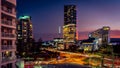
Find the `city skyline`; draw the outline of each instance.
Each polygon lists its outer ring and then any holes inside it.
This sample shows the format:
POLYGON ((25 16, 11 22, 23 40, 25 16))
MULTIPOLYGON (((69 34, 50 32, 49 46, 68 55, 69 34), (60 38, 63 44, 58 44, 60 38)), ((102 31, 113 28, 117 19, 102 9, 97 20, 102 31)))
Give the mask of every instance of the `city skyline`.
POLYGON ((120 16, 120 0, 35 0, 37 1, 29 0, 0 0, 1 10, 0 8, 0 13, 1 19, 0 17, 1 25, 0 23, 1 31, 1 37, 0 57, 1 55, 0 62, 0 68, 43 68, 41 67, 50 68, 93 68, 91 67, 98 68, 116 68, 120 67, 120 30, 119 26, 120 16))
POLYGON ((53 0, 49 2, 47 1, 49 0, 43 0, 37 1, 29 0, 29 2, 28 4, 28 0, 22 1, 24 0, 18 0, 18 5, 17 9, 18 13, 17 16, 26 15, 30 15, 32 17, 33 27, 34 35, 37 40, 40 36, 43 40, 47 40, 51 39, 56 36, 57 38, 58 28, 59 26, 63 26, 64 22, 64 5, 68 4, 73 4, 77 6, 77 28, 79 32, 79 39, 83 39, 87 38, 89 32, 93 31, 100 28, 104 26, 109 26, 111 29, 110 33, 111 37, 118 38, 120 38, 120 29, 119 27, 120 23, 119 17, 120 19, 120 1, 118 0, 85 0, 53 0), (23 9, 25 10, 22 10, 23 9))

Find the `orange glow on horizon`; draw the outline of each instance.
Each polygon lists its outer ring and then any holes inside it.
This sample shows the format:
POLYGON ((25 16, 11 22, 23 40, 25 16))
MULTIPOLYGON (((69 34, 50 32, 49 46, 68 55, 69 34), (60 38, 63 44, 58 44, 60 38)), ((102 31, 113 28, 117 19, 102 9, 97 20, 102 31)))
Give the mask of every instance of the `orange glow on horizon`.
MULTIPOLYGON (((88 39, 88 35, 85 33, 86 34, 79 35, 78 40, 88 39)), ((110 36, 110 38, 120 38, 120 35, 119 34, 111 33, 110 36)))
MULTIPOLYGON (((88 39, 88 36, 79 36, 78 40, 88 39)), ((111 36, 109 37, 111 38, 120 38, 120 35, 113 35, 111 36)))
POLYGON ((120 35, 113 35, 111 36, 109 37, 111 38, 120 38, 120 35))

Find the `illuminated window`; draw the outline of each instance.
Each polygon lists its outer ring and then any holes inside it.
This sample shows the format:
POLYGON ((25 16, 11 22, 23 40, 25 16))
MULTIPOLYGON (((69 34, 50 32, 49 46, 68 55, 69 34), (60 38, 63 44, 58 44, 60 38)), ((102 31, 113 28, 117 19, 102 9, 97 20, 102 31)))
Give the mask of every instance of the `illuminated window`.
POLYGON ((29 37, 32 38, 32 36, 29 37))
POLYGON ((23 35, 26 36, 26 34, 23 35))
POLYGON ((20 25, 18 25, 18 30, 20 30, 20 25))
POLYGON ((27 27, 24 27, 24 29, 27 29, 27 27))
POLYGON ((109 28, 108 27, 104 27, 103 30, 109 30, 109 28))
POLYGON ((20 37, 20 34, 18 34, 18 37, 20 37))
POLYGON ((18 37, 18 39, 23 39, 20 37, 18 37))
POLYGON ((24 22, 24 25, 28 24, 26 23, 28 22, 24 22))
POLYGON ((28 40, 24 39, 24 43, 25 42, 28 40))
POLYGON ((32 25, 29 26, 32 28, 32 25))
POLYGON ((26 32, 26 30, 23 30, 23 32, 26 32))

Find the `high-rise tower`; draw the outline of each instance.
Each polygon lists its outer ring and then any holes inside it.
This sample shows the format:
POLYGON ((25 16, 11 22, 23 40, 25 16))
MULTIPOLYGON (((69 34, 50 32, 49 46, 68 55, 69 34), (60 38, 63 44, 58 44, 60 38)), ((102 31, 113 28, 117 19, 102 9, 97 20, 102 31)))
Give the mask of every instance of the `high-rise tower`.
POLYGON ((16 39, 16 0, 0 0, 0 68, 15 68, 16 57, 15 53, 16 49, 16 43, 15 45, 16 39))
POLYGON ((17 51, 18 55, 22 57, 23 56, 27 54, 32 51, 31 49, 32 45, 33 35, 32 31, 33 31, 32 25, 31 18, 30 16, 22 16, 18 18, 20 19, 19 20, 17 26, 17 51))
POLYGON ((64 8, 64 20, 63 33, 63 42, 65 47, 63 48, 65 49, 69 49, 69 48, 70 45, 74 45, 76 41, 76 6, 74 5, 65 5, 64 8))

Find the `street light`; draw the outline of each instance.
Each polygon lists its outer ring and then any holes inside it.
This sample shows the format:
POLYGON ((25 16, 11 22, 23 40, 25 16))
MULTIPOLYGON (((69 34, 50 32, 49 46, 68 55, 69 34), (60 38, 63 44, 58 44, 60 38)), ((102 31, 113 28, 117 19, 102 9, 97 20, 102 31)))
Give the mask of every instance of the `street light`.
POLYGON ((112 44, 108 44, 110 45, 112 49, 111 48, 112 58, 112 68, 114 68, 114 57, 113 46, 112 44))

